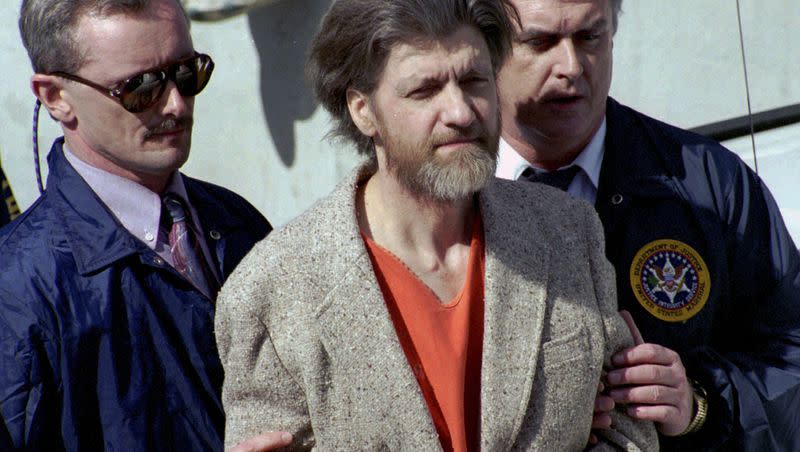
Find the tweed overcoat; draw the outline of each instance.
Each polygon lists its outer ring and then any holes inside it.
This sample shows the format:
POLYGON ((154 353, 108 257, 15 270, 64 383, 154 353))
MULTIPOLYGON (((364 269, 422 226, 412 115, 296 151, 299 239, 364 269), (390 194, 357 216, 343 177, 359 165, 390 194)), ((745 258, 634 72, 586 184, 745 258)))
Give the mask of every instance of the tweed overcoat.
MULTIPOLYGON (((357 225, 355 202, 356 184, 370 175, 363 166, 314 207, 254 247, 222 289, 217 305, 216 338, 224 369, 223 402, 226 413, 226 444, 230 446, 261 431, 288 430, 296 436, 292 448, 328 450, 441 450, 440 442, 421 391, 401 347, 357 225)), ((605 259, 602 228, 592 207, 548 186, 493 180, 478 194, 485 236, 485 305, 481 387, 480 438, 482 450, 583 450, 589 436, 597 384, 611 353, 633 342, 623 320, 617 315, 613 269, 605 259)), ((614 412, 615 431, 609 431, 600 447, 609 448, 608 441, 627 450, 651 450, 658 447, 654 427, 614 412)))

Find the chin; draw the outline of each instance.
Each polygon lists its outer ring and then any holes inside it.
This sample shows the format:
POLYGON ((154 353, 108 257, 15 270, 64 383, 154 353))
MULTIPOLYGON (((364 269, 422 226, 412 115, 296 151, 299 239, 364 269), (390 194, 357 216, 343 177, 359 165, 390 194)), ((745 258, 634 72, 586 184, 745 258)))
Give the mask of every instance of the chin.
POLYGON ((168 148, 157 150, 158 154, 151 161, 152 165, 151 168, 154 173, 164 173, 171 174, 171 172, 180 168, 188 161, 189 153, 189 148, 168 148))

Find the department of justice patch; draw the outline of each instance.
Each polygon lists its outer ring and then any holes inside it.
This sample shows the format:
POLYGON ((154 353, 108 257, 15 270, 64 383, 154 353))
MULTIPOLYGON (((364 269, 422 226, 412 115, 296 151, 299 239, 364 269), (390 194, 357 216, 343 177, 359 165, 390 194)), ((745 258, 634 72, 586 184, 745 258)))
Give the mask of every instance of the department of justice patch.
POLYGON ((634 257, 630 270, 630 281, 635 297, 646 310, 661 320, 669 322, 678 322, 685 321, 697 314, 704 306, 708 298, 710 290, 710 281, 709 272, 704 261, 697 251, 687 244, 676 240, 663 239, 651 242, 640 249, 634 257))

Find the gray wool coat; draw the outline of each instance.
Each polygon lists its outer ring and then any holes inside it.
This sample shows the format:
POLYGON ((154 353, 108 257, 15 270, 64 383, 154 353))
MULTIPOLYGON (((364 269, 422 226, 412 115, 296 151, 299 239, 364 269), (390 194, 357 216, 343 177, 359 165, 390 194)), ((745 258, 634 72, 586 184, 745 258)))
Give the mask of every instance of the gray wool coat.
MULTIPOLYGON (((258 244, 240 264, 221 291, 217 304, 216 337, 225 373, 223 400, 226 415, 227 447, 265 430, 287 430, 295 434, 294 449, 435 451, 442 450, 431 416, 396 334, 358 228, 355 212, 355 186, 370 174, 363 166, 314 207, 258 244)), ((613 269, 605 259, 602 228, 591 206, 543 185, 494 180, 478 195, 485 234, 485 318, 481 383, 480 441, 482 450, 583 450, 589 436, 597 383, 612 353, 633 342, 623 320, 617 315, 613 269)), ((605 433, 600 449, 654 450, 659 446, 652 423, 636 422, 620 412, 614 412, 614 430, 605 433)))

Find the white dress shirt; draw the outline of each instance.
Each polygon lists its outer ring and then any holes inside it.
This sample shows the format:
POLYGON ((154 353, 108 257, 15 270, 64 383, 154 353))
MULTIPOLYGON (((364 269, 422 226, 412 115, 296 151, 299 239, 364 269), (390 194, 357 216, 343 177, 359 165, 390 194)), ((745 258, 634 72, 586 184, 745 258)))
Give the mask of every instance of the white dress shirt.
MULTIPOLYGON (((604 152, 604 145, 607 127, 605 117, 598 130, 588 144, 573 161, 561 168, 565 168, 576 164, 580 169, 566 191, 575 198, 582 199, 594 205, 596 199, 600 173, 604 152)), ((501 138, 499 146, 497 166, 495 176, 502 179, 517 180, 528 167, 539 173, 545 171, 531 164, 512 148, 510 144, 501 138)))

